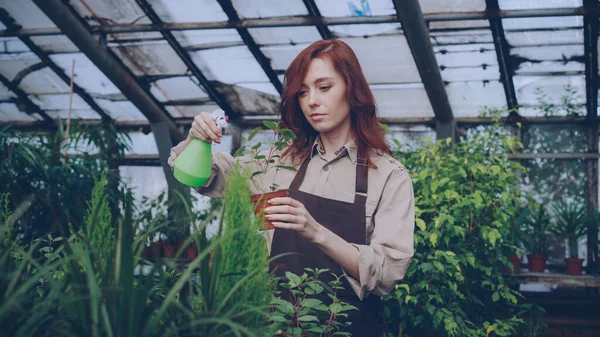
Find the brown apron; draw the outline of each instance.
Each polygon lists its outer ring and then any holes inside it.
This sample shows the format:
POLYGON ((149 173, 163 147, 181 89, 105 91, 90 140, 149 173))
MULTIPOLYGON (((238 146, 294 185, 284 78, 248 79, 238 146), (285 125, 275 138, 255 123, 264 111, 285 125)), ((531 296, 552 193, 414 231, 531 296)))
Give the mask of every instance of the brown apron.
MULTIPOLYGON (((365 208, 368 185, 368 166, 357 161, 356 170, 356 190, 354 203, 350 203, 321 197, 300 191, 299 188, 304 178, 310 157, 300 167, 289 188, 289 196, 301 202, 316 221, 343 239, 350 243, 366 245, 366 212, 365 208)), ((304 268, 330 269, 328 273, 323 273, 318 278, 326 284, 334 279, 329 273, 333 273, 339 276, 343 274, 341 266, 317 247, 303 239, 298 233, 292 230, 280 229, 275 229, 271 249, 271 257, 290 252, 297 253, 284 256, 277 259, 271 263, 270 269, 279 277, 285 278, 285 272, 289 271, 299 275, 305 272, 304 268)), ((348 311, 348 321, 353 323, 343 331, 351 333, 354 337, 378 337, 383 335, 384 329, 382 309, 380 297, 376 296, 367 296, 362 302, 358 297, 345 277, 341 277, 344 290, 338 291, 338 298, 360 309, 348 311)), ((325 290, 318 299, 329 305, 331 300, 325 290)), ((284 288, 281 297, 285 298, 287 292, 284 288)), ((338 321, 345 322, 344 318, 338 318, 338 321)), ((359 154, 358 158, 364 158, 359 154)))

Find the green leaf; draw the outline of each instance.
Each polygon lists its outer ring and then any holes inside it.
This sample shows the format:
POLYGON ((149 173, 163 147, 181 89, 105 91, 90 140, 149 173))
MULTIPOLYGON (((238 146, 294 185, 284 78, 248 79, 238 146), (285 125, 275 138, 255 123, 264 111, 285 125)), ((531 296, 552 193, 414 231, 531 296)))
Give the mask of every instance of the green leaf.
POLYGON ((284 129, 280 132, 282 136, 285 140, 296 139, 297 138, 293 131, 292 131, 288 129, 284 129))
POLYGON ((333 313, 336 314, 342 311, 342 305, 338 303, 334 303, 329 306, 329 310, 333 313))
POLYGON ((500 296, 498 292, 494 292, 492 296, 492 300, 495 302, 497 302, 500 298, 500 296))
POLYGON ((302 316, 298 317, 298 321, 305 322, 319 322, 318 318, 316 316, 310 315, 304 315, 306 316, 302 316))
POLYGON ((416 219, 416 224, 418 228, 422 231, 426 231, 426 225, 425 221, 419 218, 416 219))
POLYGON ((319 305, 322 304, 322 301, 312 298, 307 298, 305 299, 304 299, 300 302, 301 306, 307 307, 310 308, 314 308, 319 305))
POLYGON ((271 121, 263 121, 263 125, 269 129, 274 130, 276 130, 278 126, 279 125, 275 122, 271 121))
POLYGON ((301 278, 298 276, 290 272, 286 272, 285 274, 289 281, 290 285, 290 286, 294 287, 294 288, 299 286, 302 282, 301 278))
POLYGON ((438 235, 435 231, 433 234, 432 232, 430 236, 429 237, 430 243, 431 241, 432 246, 436 246, 437 244, 438 239, 438 235))

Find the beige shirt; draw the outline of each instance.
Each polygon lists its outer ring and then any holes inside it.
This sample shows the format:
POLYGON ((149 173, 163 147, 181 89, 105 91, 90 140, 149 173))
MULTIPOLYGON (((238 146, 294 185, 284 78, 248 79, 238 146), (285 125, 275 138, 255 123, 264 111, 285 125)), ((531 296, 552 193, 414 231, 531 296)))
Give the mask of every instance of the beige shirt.
MULTIPOLYGON (((359 281, 349 275, 345 275, 361 300, 368 293, 382 296, 388 294, 395 289, 396 284, 404 278, 414 250, 413 237, 415 222, 414 197, 412 183, 408 170, 395 158, 379 151, 371 150, 370 157, 376 168, 369 168, 365 226, 368 245, 354 245, 358 250, 359 281)), ((353 140, 335 152, 336 157, 329 161, 325 157, 323 148, 318 139, 314 144, 312 158, 308 165, 306 175, 299 190, 322 197, 347 202, 354 202, 357 148, 353 140)), ((234 165, 236 160, 228 153, 213 153, 212 177, 201 187, 197 189, 199 193, 211 197, 222 198, 227 173, 234 165)), ((262 174, 255 177, 250 183, 250 188, 253 193, 264 193, 274 183, 280 189, 288 188, 297 172, 289 170, 273 168, 262 174)), ((243 168, 247 168, 252 172, 256 170, 248 156, 237 159, 243 168)), ((188 144, 184 141, 173 148, 171 157, 178 155, 188 144)), ((283 159, 281 165, 291 165, 283 159)))

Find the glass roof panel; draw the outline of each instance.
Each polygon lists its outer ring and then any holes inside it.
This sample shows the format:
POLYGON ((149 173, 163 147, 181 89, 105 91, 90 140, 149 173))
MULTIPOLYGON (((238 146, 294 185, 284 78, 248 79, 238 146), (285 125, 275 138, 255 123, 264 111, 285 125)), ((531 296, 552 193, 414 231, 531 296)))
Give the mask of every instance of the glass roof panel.
POLYGON ((485 0, 456 0, 450 1, 428 0, 420 0, 419 2, 423 13, 431 13, 454 12, 485 11, 486 7, 485 0))
MULTIPOLYGON (((577 75, 573 76, 514 76, 513 79, 517 96, 517 100, 520 104, 528 106, 539 106, 539 90, 547 96, 544 100, 544 103, 559 105, 560 107, 567 86, 571 87, 575 92, 579 93, 576 98, 576 103, 585 103, 585 79, 583 75, 577 75)), ((544 115, 539 109, 521 109, 519 110, 530 115, 544 115)))
POLYGON ((150 24, 151 22, 139 6, 132 0, 71 0, 70 3, 80 16, 84 18, 91 25, 103 25, 126 24, 150 24))
POLYGON ((40 63, 42 61, 33 54, 29 54, 25 55, 21 54, 18 58, 14 58, 10 55, 0 55, 0 72, 2 75, 12 81, 18 73, 23 70, 33 65, 40 63))
POLYGON ((137 45, 157 43, 154 41, 159 41, 163 39, 162 33, 158 32, 135 32, 133 33, 125 33, 111 34, 107 36, 107 41, 106 45, 110 47, 114 47, 130 45, 137 45))
POLYGON ((197 99, 208 99, 208 95, 191 77, 181 76, 182 77, 177 77, 162 79, 152 83, 150 90, 153 96, 157 98, 160 102, 176 100, 197 99))
POLYGON ((178 106, 167 106, 166 109, 173 118, 190 117, 194 117, 201 112, 211 112, 220 107, 215 104, 207 104, 205 105, 178 106))
POLYGON ((503 28, 507 31, 510 30, 535 29, 552 28, 564 28, 583 27, 583 16, 563 16, 561 17, 553 17, 521 18, 508 18, 502 19, 503 28))
POLYGON ((383 35, 402 34, 401 25, 398 23, 391 23, 387 24, 367 24, 345 25, 334 25, 328 26, 331 32, 335 34, 337 38, 338 37, 369 37, 377 35, 383 35))
POLYGON ((518 32, 510 31, 504 32, 508 43, 512 46, 517 47, 521 46, 542 45, 578 44, 583 44, 583 29, 569 29, 571 30, 548 31, 522 31, 518 32))
POLYGON ((20 111, 16 105, 12 103, 0 103, 0 121, 4 122, 9 121, 34 121, 41 120, 43 119, 36 114, 30 115, 20 111))
POLYGON ((252 54, 245 45, 238 47, 234 47, 213 49, 191 52, 190 53, 195 63, 209 80, 215 80, 226 83, 233 84, 244 82, 265 82, 269 81, 266 75, 252 54))
POLYGON ((240 18, 259 18, 285 16, 292 16, 307 15, 308 13, 307 8, 301 0, 255 0, 251 1, 243 0, 232 0, 233 7, 235 8, 240 18))
POLYGON ((288 44, 311 43, 321 39, 321 36, 315 26, 308 27, 284 27, 262 28, 255 28, 247 29, 252 36, 257 44, 262 45, 284 44, 288 44))
POLYGON ((212 44, 228 42, 238 42, 243 45, 243 41, 238 33, 236 29, 218 29, 212 30, 198 30, 176 31, 172 33, 181 45, 186 48, 195 48, 212 44))
POLYGON ((380 36, 366 39, 362 38, 351 38, 341 39, 345 42, 354 50, 360 62, 368 82, 373 84, 384 83, 411 83, 422 82, 406 39, 403 35, 396 35, 394 36, 380 36))
POLYGON ((466 66, 497 65, 497 61, 495 47, 493 44, 474 44, 470 45, 458 45, 438 47, 434 47, 435 55, 439 66, 446 68, 466 66))
POLYGON ((238 86, 241 87, 254 90, 273 95, 274 96, 279 96, 279 92, 277 90, 271 82, 258 82, 250 83, 252 82, 249 82, 245 83, 239 83, 238 86))
POLYGON ((187 71, 187 67, 166 41, 160 41, 152 44, 132 46, 122 47, 113 47, 112 49, 121 59, 129 69, 131 69, 135 75, 139 76, 144 75, 184 75, 187 71))
MULTIPOLYGON (((70 98, 69 94, 47 94, 45 95, 29 95, 30 99, 44 110, 69 110, 69 102, 70 98)), ((73 93, 72 106, 72 110, 91 110, 90 106, 78 95, 73 93)))
POLYGON ((180 23, 185 22, 209 22, 228 21, 228 18, 216 0, 149 0, 148 2, 151 4, 154 10, 164 22, 176 22, 180 23))
POLYGON ((493 43, 493 37, 490 29, 482 30, 454 31, 444 31, 430 32, 430 38, 433 46, 450 45, 470 44, 485 43, 493 43))
POLYGON ((25 29, 40 28, 55 28, 56 26, 31 0, 5 0, 1 2, 1 7, 6 10, 11 17, 20 25, 25 29))
MULTIPOLYGON (((74 109, 74 107, 71 111, 71 119, 100 119, 100 117, 94 110, 88 109, 74 109)), ((68 109, 63 110, 46 110, 46 113, 54 119, 60 118, 63 119, 67 119, 69 115, 68 109)))
POLYGON ((308 44, 303 44, 299 45, 283 45, 262 47, 261 50, 265 55, 265 56, 271 60, 271 64, 272 68, 276 71, 285 71, 294 58, 298 55, 299 52, 308 46, 308 44))
POLYGON ((31 39, 34 43, 44 51, 51 54, 58 53, 76 53, 80 50, 73 44, 69 38, 64 35, 53 35, 51 36, 32 36, 31 39))
POLYGON ((97 102, 112 118, 116 120, 127 121, 131 121, 148 120, 130 101, 112 101, 104 99, 98 99, 97 102))
POLYGON ((527 60, 536 61, 562 61, 566 63, 570 61, 583 61, 584 49, 583 45, 563 45, 559 46, 548 46, 526 47, 513 48, 510 50, 510 54, 527 60))
POLYGON ((367 1, 355 0, 340 1, 322 0, 314 0, 322 16, 331 17, 367 16, 374 15, 392 15, 396 14, 394 7, 393 2, 388 0, 371 0, 367 1))
POLYGON ((572 62, 556 61, 534 61, 532 62, 521 62, 516 70, 516 74, 529 75, 537 73, 568 72, 585 72, 585 66, 583 62, 571 61, 572 62))
POLYGON ((50 58, 60 67, 64 70, 65 74, 70 75, 72 68, 72 63, 75 59, 75 71, 74 82, 84 90, 91 94, 105 95, 118 94, 122 92, 115 86, 111 80, 106 77, 89 59, 85 54, 81 53, 76 54, 60 54, 50 55, 50 58))
POLYGON ((146 134, 139 132, 129 132, 128 135, 131 139, 131 147, 125 151, 126 154, 134 154, 143 155, 158 154, 157 144, 154 136, 152 133, 146 134))
POLYGON ((382 118, 406 118, 433 117, 434 115, 429 99, 422 84, 412 84, 408 85, 402 84, 390 84, 386 85, 372 85, 370 86, 376 101, 378 116, 382 118))
POLYGON ((429 22, 429 30, 454 29, 478 28, 489 28, 489 20, 457 20, 455 21, 435 21, 429 22))
POLYGON ((16 97, 16 95, 5 86, 1 83, 0 84, 0 101, 6 101, 12 98, 16 97))
POLYGON ((499 80, 500 76, 499 66, 478 66, 476 67, 459 67, 442 69, 441 72, 442 79, 449 82, 462 81, 476 81, 483 80, 487 81, 494 80, 499 80))
POLYGON ((0 54, 13 54, 30 52, 30 50, 19 38, 11 37, 0 37, 0 54))
POLYGON ((23 78, 18 87, 29 94, 48 94, 69 93, 69 86, 62 80, 49 68, 43 68, 41 69, 29 74, 23 78))
POLYGON ((527 9, 559 8, 565 8, 578 7, 582 6, 583 0, 537 0, 533 1, 513 0, 498 0, 499 5, 500 9, 504 10, 527 9))
POLYGON ((446 90, 451 107, 455 117, 476 117, 480 116, 482 107, 486 106, 492 108, 501 108, 507 105, 503 84, 498 81, 491 81, 487 82, 479 81, 471 81, 469 82, 458 82, 446 84, 446 90))

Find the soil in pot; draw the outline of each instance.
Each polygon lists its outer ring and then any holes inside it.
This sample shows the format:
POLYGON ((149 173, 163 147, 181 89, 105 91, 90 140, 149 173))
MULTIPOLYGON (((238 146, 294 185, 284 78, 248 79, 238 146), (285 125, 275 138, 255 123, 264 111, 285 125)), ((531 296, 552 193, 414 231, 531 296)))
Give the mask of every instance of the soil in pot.
POLYGON ((568 275, 582 275, 582 265, 584 261, 584 259, 574 258, 565 258, 566 267, 566 271, 568 275))
POLYGON ((264 213, 264 209, 268 206, 268 200, 273 198, 280 197, 285 197, 289 195, 289 190, 283 189, 284 190, 279 190, 262 194, 256 194, 251 196, 251 201, 255 204, 255 208, 254 213, 259 216, 263 224, 263 229, 266 230, 274 229, 272 222, 267 220, 264 213))
POLYGON ((542 272, 542 274, 545 270, 546 263, 548 256, 544 254, 528 254, 527 257, 528 257, 529 271, 532 272, 542 272))

